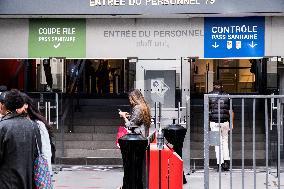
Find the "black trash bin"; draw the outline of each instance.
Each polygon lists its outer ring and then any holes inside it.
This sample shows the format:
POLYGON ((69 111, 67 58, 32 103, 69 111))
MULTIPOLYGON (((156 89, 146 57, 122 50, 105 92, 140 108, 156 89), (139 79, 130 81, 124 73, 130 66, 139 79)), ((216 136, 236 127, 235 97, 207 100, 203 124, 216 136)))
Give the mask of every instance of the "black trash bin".
POLYGON ((122 155, 123 160, 124 174, 123 181, 123 185, 122 189, 143 189, 147 186, 144 186, 143 179, 143 166, 145 166, 145 154, 148 143, 148 140, 140 134, 133 133, 129 133, 118 140, 120 147, 122 155))
MULTIPOLYGON (((173 145, 173 148, 176 153, 182 158, 182 151, 184 139, 187 131, 187 129, 182 126, 178 124, 173 124, 166 127, 164 129, 164 136, 167 141, 173 145)), ((184 173, 183 174, 183 182, 184 184, 187 183, 184 173)))

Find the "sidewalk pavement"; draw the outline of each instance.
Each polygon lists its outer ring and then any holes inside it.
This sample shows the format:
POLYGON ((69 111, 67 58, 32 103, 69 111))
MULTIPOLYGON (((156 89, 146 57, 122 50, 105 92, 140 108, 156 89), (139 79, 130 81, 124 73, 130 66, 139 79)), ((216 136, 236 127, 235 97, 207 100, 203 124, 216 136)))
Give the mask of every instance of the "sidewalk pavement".
MULTIPOLYGON (((57 172, 54 176, 54 188, 58 189, 116 189, 122 185, 123 181, 123 170, 122 166, 66 166, 62 168, 62 170, 57 172)), ((182 186, 185 189, 204 189, 204 170, 197 170, 197 171, 186 176, 188 183, 182 186)), ((266 174, 265 169, 258 169, 256 176, 256 189, 266 189, 266 174)), ((242 173, 240 169, 234 169, 232 173, 232 182, 233 189, 242 189, 242 173)), ((247 169, 244 175, 244 188, 250 189, 254 189, 254 177, 253 170, 247 169)), ((209 173, 210 175, 209 179, 210 189, 219 189, 219 174, 214 169, 210 169, 209 173)), ((268 188, 273 189, 278 189, 278 179, 276 178, 276 174, 273 170, 268 176, 268 188)), ((230 189, 230 172, 222 172, 221 177, 222 189, 230 189)), ((280 186, 284 189, 284 179, 282 173, 280 177, 281 179, 280 186)), ((185 174, 189 172, 185 172, 185 174)))
MULTIPOLYGON (((121 186, 122 186, 123 182, 123 170, 122 166, 68 166, 64 166, 61 171, 56 171, 56 174, 54 174, 54 188, 57 189, 94 189, 116 189, 121 186)), ((188 183, 183 187, 188 189, 188 183)))

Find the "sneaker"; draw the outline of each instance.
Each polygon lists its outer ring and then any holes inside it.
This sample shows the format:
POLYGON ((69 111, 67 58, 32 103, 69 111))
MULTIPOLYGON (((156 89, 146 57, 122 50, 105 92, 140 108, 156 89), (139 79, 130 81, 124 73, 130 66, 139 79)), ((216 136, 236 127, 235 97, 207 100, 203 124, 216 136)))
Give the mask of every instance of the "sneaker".
POLYGON ((229 171, 230 167, 230 161, 229 160, 225 160, 223 164, 221 164, 222 167, 224 171, 229 171))

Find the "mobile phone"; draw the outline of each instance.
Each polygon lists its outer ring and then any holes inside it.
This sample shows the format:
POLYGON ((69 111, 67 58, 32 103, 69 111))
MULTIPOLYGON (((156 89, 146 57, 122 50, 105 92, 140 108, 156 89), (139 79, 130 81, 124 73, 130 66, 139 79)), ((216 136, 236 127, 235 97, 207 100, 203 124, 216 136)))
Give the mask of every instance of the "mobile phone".
POLYGON ((120 112, 122 112, 122 110, 120 109, 116 109, 120 112))

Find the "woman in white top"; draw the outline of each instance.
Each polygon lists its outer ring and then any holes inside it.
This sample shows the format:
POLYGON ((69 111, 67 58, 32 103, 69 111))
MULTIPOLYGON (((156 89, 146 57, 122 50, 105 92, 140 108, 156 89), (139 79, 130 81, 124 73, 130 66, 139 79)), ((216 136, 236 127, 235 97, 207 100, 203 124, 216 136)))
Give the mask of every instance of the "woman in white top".
POLYGON ((36 120, 36 122, 40 131, 41 137, 42 147, 42 151, 43 157, 47 160, 49 169, 51 176, 53 176, 52 169, 51 159, 52 155, 50 141, 49 134, 47 129, 45 125, 42 121, 38 120, 36 120))
POLYGON ((41 149, 44 158, 47 160, 50 173, 51 177, 52 175, 53 177, 51 160, 52 154, 51 149, 50 136, 52 136, 52 128, 47 122, 45 118, 41 115, 39 111, 35 106, 32 99, 26 94, 24 93, 22 93, 22 97, 24 98, 25 104, 21 110, 16 111, 19 113, 26 113, 29 118, 37 123, 38 127, 40 131, 41 137, 42 147, 42 151, 41 149))

